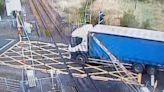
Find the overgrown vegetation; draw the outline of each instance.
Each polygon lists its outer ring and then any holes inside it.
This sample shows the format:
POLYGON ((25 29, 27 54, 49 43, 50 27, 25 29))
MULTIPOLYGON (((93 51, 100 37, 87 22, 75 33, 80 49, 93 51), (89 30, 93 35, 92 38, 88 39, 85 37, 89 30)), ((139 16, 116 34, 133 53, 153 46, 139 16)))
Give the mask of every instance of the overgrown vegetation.
MULTIPOLYGON (((104 21, 105 19, 105 24, 109 25, 118 26, 131 27, 147 29, 151 29, 155 30, 164 31, 164 17, 163 19, 164 13, 164 9, 163 4, 164 6, 164 0, 93 0, 95 1, 92 6, 90 5, 92 7, 91 14, 92 12, 91 22, 93 25, 97 24, 98 18, 98 14, 99 10, 102 10, 104 12, 105 16, 104 21), (125 13, 123 12, 126 11, 125 13), (130 11, 132 12, 129 12, 130 11)), ((79 2, 76 7, 74 4, 72 8, 71 6, 65 9, 66 10, 70 10, 67 12, 64 11, 64 13, 68 15, 69 14, 68 18, 66 21, 75 25, 79 25, 78 26, 85 23, 85 16, 86 2, 90 0, 85 1, 87 0, 79 0, 79 2)), ((67 2, 67 0, 63 0, 66 2, 67 2)), ((89 8, 88 9, 89 11, 89 8)))
POLYGON ((164 0, 156 0, 160 3, 163 4, 164 2, 164 0))
MULTIPOLYGON (((40 32, 42 37, 44 37, 44 36, 48 38, 50 37, 50 32, 47 30, 42 29, 44 28, 40 28, 40 32)), ((38 33, 38 35, 39 35, 39 34, 38 33)))
POLYGON ((148 2, 150 0, 139 0, 137 1, 144 2, 148 2))
POLYGON ((44 36, 44 29, 40 28, 40 32, 42 37, 44 36))
POLYGON ((138 27, 139 25, 138 21, 136 20, 135 15, 131 14, 133 13, 128 12, 124 12, 124 14, 122 18, 120 20, 120 25, 124 27, 138 27))
POLYGON ((47 31, 45 31, 46 37, 49 38, 50 37, 50 33, 47 29, 47 31))
POLYGON ((80 16, 80 22, 84 23, 85 13, 85 7, 83 7, 79 9, 78 12, 80 16))
MULTIPOLYGON (((153 2, 154 1, 161 3, 163 4, 164 3, 164 0, 138 0, 138 1, 140 1, 140 2, 148 2, 149 3, 149 2, 153 2)), ((137 1, 137 0, 136 0, 137 1)))
POLYGON ((5 10, 4 5, 4 0, 0 0, 0 14, 1 16, 4 12, 4 8, 5 10))
MULTIPOLYGON (((80 15, 80 22, 84 23, 85 21, 85 10, 89 10, 90 7, 93 2, 97 0, 88 0, 81 5, 84 7, 82 7, 78 10, 80 15)), ((91 19, 92 19, 91 23, 94 24, 95 24, 97 19, 96 20, 95 16, 92 16, 91 19)))
POLYGON ((98 24, 97 16, 96 15, 92 15, 91 20, 91 24, 95 25, 98 24))
POLYGON ((127 12, 126 11, 120 21, 120 25, 124 27, 129 27, 138 28, 147 29, 151 29, 151 27, 150 20, 148 19, 144 21, 140 24, 137 20, 134 14, 133 16, 133 13, 127 12))
POLYGON ((150 22, 151 21, 147 19, 146 21, 143 21, 142 26, 141 28, 146 29, 151 29, 150 22))

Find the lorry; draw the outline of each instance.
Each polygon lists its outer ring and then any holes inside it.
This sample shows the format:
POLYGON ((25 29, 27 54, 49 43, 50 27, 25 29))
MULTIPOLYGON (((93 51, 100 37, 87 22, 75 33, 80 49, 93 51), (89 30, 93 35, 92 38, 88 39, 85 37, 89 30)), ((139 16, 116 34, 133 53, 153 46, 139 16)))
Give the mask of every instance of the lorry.
POLYGON ((117 59, 123 63, 131 64, 134 71, 134 72, 138 73, 142 73, 143 71, 147 71, 147 73, 151 74, 155 74, 156 70, 160 67, 160 68, 164 66, 164 32, 151 30, 141 29, 122 27, 115 26, 103 25, 99 24, 94 26, 91 24, 86 24, 79 28, 78 28, 72 32, 71 37, 71 43, 69 46, 69 50, 71 54, 71 58, 74 59, 82 61, 80 62, 85 62, 90 61, 87 59, 91 58, 101 60, 101 62, 106 61, 104 62, 108 61, 110 64, 110 58, 104 50, 102 50, 98 44, 94 41, 93 36, 97 38, 117 59))

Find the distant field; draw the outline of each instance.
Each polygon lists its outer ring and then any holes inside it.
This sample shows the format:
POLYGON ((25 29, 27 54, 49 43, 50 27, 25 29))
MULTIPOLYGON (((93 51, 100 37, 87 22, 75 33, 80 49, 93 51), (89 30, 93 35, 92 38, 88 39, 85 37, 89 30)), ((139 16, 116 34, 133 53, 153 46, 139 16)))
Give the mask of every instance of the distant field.
POLYGON ((57 11, 61 14, 63 15, 61 16, 64 16, 68 14, 69 13, 73 13, 75 10, 80 8, 83 7, 82 3, 83 3, 87 0, 49 0, 50 4, 54 7, 55 10, 56 8, 56 12, 57 11))
MULTIPOLYGON (((94 0, 94 2, 92 6, 89 7, 92 7, 92 13, 97 16, 98 12, 99 11, 101 10, 105 12, 105 14, 106 24, 115 25, 120 25, 120 18, 122 18, 124 13, 125 12, 129 12, 129 11, 136 16, 136 20, 139 22, 139 26, 141 26, 143 21, 149 20, 150 21, 150 25, 151 29, 157 30, 164 31, 164 4, 157 2, 157 0, 153 0, 149 2, 141 2, 134 0, 94 0)), ((54 0, 54 4, 53 2, 52 4, 57 11, 63 16, 67 17, 67 20, 69 17, 69 21, 74 22, 79 19, 80 19, 78 13, 79 12, 78 9, 85 6, 83 6, 86 1, 87 0, 54 0)))
POLYGON ((135 2, 135 0, 96 0, 93 5, 93 11, 103 10, 106 14, 106 19, 107 17, 108 24, 115 25, 119 25, 119 22, 117 22, 120 17, 122 17, 124 12, 133 11, 135 12, 133 13, 136 17, 136 18, 140 24, 144 21, 148 19, 149 21, 150 19, 150 24, 151 28, 155 30, 159 30, 164 31, 164 2, 163 4, 155 0, 151 2, 147 3, 148 2, 135 2))

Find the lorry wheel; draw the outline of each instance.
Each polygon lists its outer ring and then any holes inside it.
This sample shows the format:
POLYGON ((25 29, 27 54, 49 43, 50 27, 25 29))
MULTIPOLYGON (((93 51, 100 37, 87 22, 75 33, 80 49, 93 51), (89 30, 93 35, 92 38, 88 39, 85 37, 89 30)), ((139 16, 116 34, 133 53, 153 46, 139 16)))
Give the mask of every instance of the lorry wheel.
POLYGON ((153 66, 147 66, 146 68, 146 72, 151 75, 154 75, 156 72, 156 68, 153 66))
POLYGON ((140 64, 133 64, 132 67, 133 71, 137 73, 143 73, 144 69, 144 65, 140 64))
POLYGON ((83 64, 87 62, 87 57, 85 55, 81 55, 81 54, 77 56, 76 59, 78 62, 83 63, 83 64))

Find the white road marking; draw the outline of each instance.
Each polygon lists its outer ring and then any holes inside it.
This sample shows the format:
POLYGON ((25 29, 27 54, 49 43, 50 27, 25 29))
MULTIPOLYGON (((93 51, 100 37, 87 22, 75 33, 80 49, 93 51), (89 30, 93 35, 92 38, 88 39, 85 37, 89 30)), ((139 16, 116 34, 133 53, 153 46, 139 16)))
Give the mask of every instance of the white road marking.
POLYGON ((1 46, 0 50, 2 50, 8 46, 16 40, 12 39, 7 39, 5 40, 10 40, 10 42, 9 42, 2 47, 1 46))
MULTIPOLYGON (((36 56, 40 56, 44 58, 37 57, 33 60, 37 63, 34 66, 34 70, 39 70, 48 73, 49 70, 46 69, 53 69, 55 72, 56 70, 62 74, 67 74, 69 73, 64 70, 66 70, 65 68, 61 66, 63 68, 61 68, 55 65, 62 65, 65 63, 59 60, 54 58, 60 58, 59 56, 49 57, 47 56, 49 55, 53 55, 57 53, 55 51, 51 51, 51 48, 47 48, 47 43, 39 42, 44 44, 42 45, 44 46, 36 45, 32 45, 33 48, 40 48, 39 51, 45 51, 49 52, 48 54, 44 53, 46 54, 39 53, 37 49, 32 50, 32 53, 36 56), (45 60, 51 61, 50 63, 46 62, 45 63, 40 60, 47 61, 45 60), (43 68, 40 66, 44 66, 43 68), (44 68, 45 67, 47 68, 44 68)), ((93 69, 97 70, 90 73, 89 73, 92 79, 97 80, 101 80, 105 81, 112 80, 121 81, 122 77, 119 76, 116 72, 117 71, 107 71, 107 70, 97 66, 93 66, 88 64, 84 64, 86 65, 85 69, 93 69), (105 76, 101 76, 101 74, 107 74, 112 76, 116 78, 113 79, 112 77, 105 76)), ((23 68, 24 65, 26 65, 28 69, 33 69, 33 66, 30 64, 25 64, 18 59, 20 58, 15 58, 15 55, 7 55, 7 53, 15 53, 20 55, 16 56, 21 58, 22 58, 21 53, 21 49, 20 51, 21 46, 19 41, 18 43, 14 45, 8 50, 3 53, 3 57, 9 58, 12 59, 12 63, 14 60, 14 62, 13 65, 5 60, 2 59, 3 62, 0 62, 0 65, 7 65, 16 68, 23 68), (9 51, 10 49, 10 52, 6 52, 9 51), (14 65, 14 63, 15 63, 17 64, 14 65)), ((81 70, 82 67, 80 66, 76 66, 76 63, 69 61, 68 67, 75 72, 72 72, 73 76, 83 78, 87 76, 87 75, 84 70, 81 70), (75 67, 74 65, 75 63, 75 67)), ((28 56, 28 54, 24 57, 28 58, 25 60, 31 60, 31 57, 28 56)), ((30 51, 26 48, 25 50, 28 52, 30 51)), ((128 80, 128 78, 127 78, 123 80, 128 80)), ((35 44, 36 43, 32 41, 32 43, 33 43, 35 44)), ((129 84, 134 84, 133 82, 129 84)), ((53 47, 55 47, 54 45, 53 47)), ((66 48, 65 46, 64 48, 66 48)), ((64 53, 66 53, 65 51, 64 53)), ((96 61, 95 59, 94 61, 96 61)))

